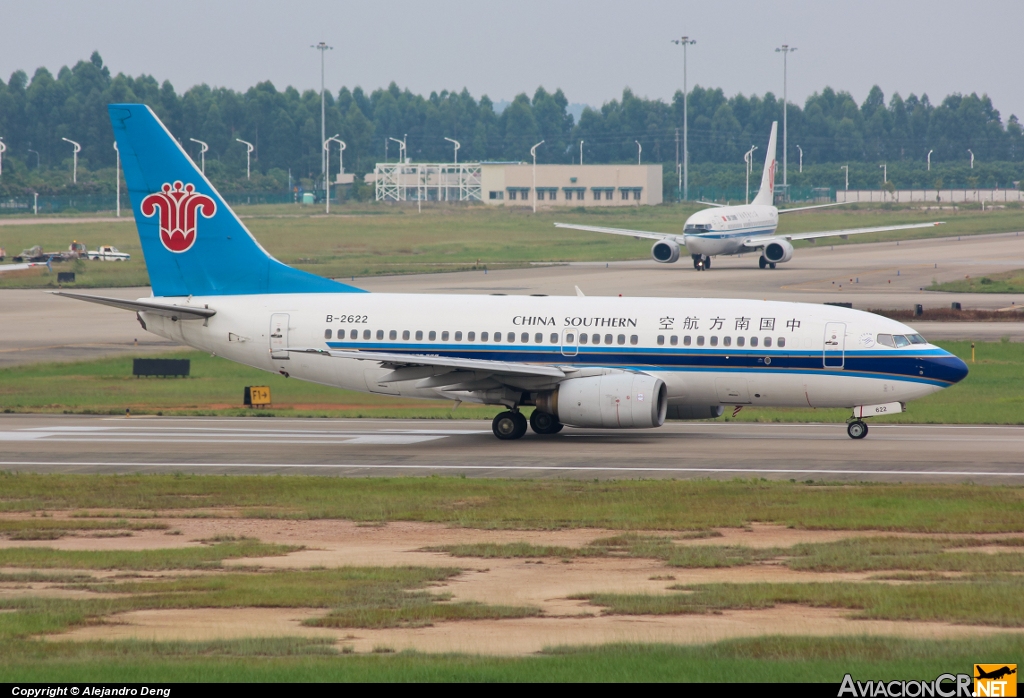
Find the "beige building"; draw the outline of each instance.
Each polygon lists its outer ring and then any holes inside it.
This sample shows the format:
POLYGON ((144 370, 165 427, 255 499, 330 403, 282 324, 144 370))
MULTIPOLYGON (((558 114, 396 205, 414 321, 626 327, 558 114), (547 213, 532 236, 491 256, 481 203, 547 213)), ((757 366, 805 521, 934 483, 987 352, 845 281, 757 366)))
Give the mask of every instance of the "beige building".
POLYGON ((481 199, 486 205, 533 206, 535 196, 537 207, 574 206, 623 206, 656 205, 662 203, 662 167, 658 165, 563 165, 550 164, 537 165, 534 181, 534 165, 525 163, 481 163, 481 199))

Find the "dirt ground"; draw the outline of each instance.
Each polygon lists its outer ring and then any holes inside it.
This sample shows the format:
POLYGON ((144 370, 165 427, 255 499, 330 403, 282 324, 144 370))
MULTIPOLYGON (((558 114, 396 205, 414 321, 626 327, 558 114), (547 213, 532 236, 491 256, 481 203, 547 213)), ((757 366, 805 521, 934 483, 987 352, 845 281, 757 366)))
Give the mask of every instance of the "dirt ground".
MULTIPOLYGON (((620 532, 598 529, 542 531, 478 530, 415 522, 397 522, 379 526, 332 520, 303 521, 232 518, 160 518, 170 529, 137 531, 131 537, 103 538, 83 533, 51 541, 0 541, 0 546, 42 546, 68 550, 147 549, 192 546, 215 536, 249 536, 268 542, 306 546, 303 550, 285 556, 228 560, 224 566, 256 566, 269 569, 351 566, 455 566, 466 571, 430 591, 452 594, 454 600, 541 607, 543 616, 535 618, 439 623, 431 627, 376 630, 311 628, 301 625, 303 620, 327 613, 326 609, 223 609, 134 611, 111 617, 103 624, 84 627, 49 638, 55 640, 110 640, 130 638, 153 640, 204 640, 222 638, 300 636, 330 637, 358 652, 370 652, 376 647, 511 655, 532 653, 551 646, 635 642, 705 643, 730 638, 777 634, 804 635, 877 635, 931 638, 986 635, 1003 630, 938 623, 852 620, 844 610, 781 606, 766 610, 732 611, 719 614, 666 616, 601 616, 600 609, 567 597, 585 592, 667 593, 670 585, 725 582, 792 582, 863 581, 870 574, 800 572, 773 563, 731 568, 689 569, 667 567, 658 560, 629 558, 514 558, 459 558, 423 551, 425 547, 451 544, 528 542, 533 544, 577 547, 620 532)), ((745 529, 722 529, 717 537, 680 541, 680 545, 737 545, 767 547, 831 541, 858 536, 885 535, 881 532, 809 531, 769 525, 755 525, 745 529)), ((44 583, 0 584, 0 599, 23 595, 80 597, 90 592, 56 590, 44 583)))

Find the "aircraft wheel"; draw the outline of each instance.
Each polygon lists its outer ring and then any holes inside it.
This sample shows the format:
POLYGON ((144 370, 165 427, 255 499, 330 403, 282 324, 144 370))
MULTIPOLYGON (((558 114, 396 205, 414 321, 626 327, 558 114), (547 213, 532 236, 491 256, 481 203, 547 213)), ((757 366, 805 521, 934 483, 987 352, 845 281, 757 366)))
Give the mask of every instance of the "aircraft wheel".
POLYGON ((770 269, 772 269, 772 270, 776 269, 776 262, 775 264, 774 262, 769 264, 770 269))
POLYGON ((495 417, 492 423, 492 430, 495 436, 501 440, 513 440, 521 438, 526 432, 527 425, 526 418, 521 413, 517 412, 506 411, 499 414, 495 417))
POLYGON ((763 269, 767 268, 768 264, 767 258, 763 254, 759 259, 759 269, 763 269))
POLYGON ((865 438, 868 433, 868 427, 866 423, 860 420, 854 420, 856 421, 849 422, 847 426, 847 431, 850 438, 857 440, 865 438))
POLYGON ((710 269, 711 267, 711 257, 707 255, 704 259, 704 268, 706 269, 710 269))
POLYGON ((530 426, 535 433, 545 435, 555 434, 561 431, 563 426, 553 415, 536 410, 532 414, 529 421, 530 426))
POLYGON ((695 270, 699 270, 701 267, 701 257, 698 255, 692 255, 693 266, 695 270))

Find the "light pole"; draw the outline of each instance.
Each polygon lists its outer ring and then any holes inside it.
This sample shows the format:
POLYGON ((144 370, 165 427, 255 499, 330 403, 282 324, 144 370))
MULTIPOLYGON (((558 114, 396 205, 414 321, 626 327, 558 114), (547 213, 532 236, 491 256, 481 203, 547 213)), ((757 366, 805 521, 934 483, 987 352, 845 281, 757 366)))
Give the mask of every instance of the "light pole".
POLYGON ((845 191, 849 190, 849 165, 845 165, 839 168, 845 170, 845 191))
POLYGON ((749 180, 752 168, 752 158, 753 152, 757 149, 757 145, 752 145, 750 150, 746 152, 744 158, 746 165, 746 188, 745 203, 749 203, 749 180))
POLYGON ((40 165, 40 156, 39 152, 30 148, 29 147, 28 152, 37 154, 37 169, 39 169, 40 165))
MULTIPOLYGON (((325 82, 324 78, 325 72, 325 68, 324 55, 327 50, 333 50, 333 47, 327 45, 325 42, 321 41, 316 45, 310 47, 320 51, 321 55, 321 142, 326 141, 325 128, 325 101, 324 86, 325 82)), ((324 185, 326 190, 327 184, 327 173, 326 154, 322 151, 321 156, 322 174, 324 178, 324 185)))
POLYGON ((683 155, 682 157, 683 199, 688 201, 688 97, 687 74, 687 46, 695 44, 696 41, 687 36, 684 36, 672 42, 683 47, 684 57, 684 72, 683 70, 684 94, 683 155))
POLYGON ((200 153, 201 157, 201 172, 205 175, 205 152, 207 152, 209 148, 208 144, 200 140, 193 138, 188 139, 200 145, 201 149, 200 153))
POLYGON ((583 148, 584 140, 581 139, 580 144, 580 164, 582 167, 583 163, 583 148))
POLYGON ((2 175, 2 154, 7 150, 6 144, 3 143, 2 137, 0 137, 0 175, 2 175))
POLYGON ((787 112, 788 96, 787 92, 788 88, 788 53, 795 51, 797 47, 792 47, 788 45, 784 45, 774 50, 782 53, 784 57, 784 134, 783 157, 783 186, 786 191, 786 195, 788 199, 788 189, 786 189, 788 182, 787 178, 788 158, 788 145, 787 112))
POLYGON ((641 160, 642 150, 642 146, 639 141, 635 140, 636 145, 637 143, 638 149, 638 165, 642 164, 641 160))
POLYGON ((251 154, 254 150, 254 145, 250 143, 239 138, 236 138, 235 140, 247 146, 247 180, 251 179, 250 178, 250 158, 251 154))
POLYGON ((116 166, 115 170, 116 174, 116 216, 120 218, 120 162, 119 149, 115 140, 113 147, 116 153, 116 166))
POLYGON ((389 137, 389 141, 390 140, 394 141, 400 145, 400 151, 399 160, 400 164, 404 164, 405 160, 405 152, 406 144, 404 140, 400 140, 393 137, 389 137))
POLYGON ((531 147, 530 152, 533 159, 533 212, 536 213, 537 202, 536 183, 536 149, 546 141, 543 140, 531 147))
POLYGON ((883 170, 883 184, 886 184, 888 180, 887 179, 887 163, 878 166, 883 170))
MULTIPOLYGON (((61 139, 73 145, 74 148, 73 153, 73 183, 77 183, 77 154, 80 152, 81 148, 80 144, 67 138, 63 138, 61 139)), ((38 159, 37 164, 38 166, 38 159)))
POLYGON ((974 154, 971 149, 966 150, 970 155, 970 169, 973 169, 974 163, 974 154))
POLYGON ((457 164, 458 151, 461 147, 460 143, 456 140, 448 137, 444 137, 444 140, 448 141, 454 144, 454 164, 458 165, 457 164))
POLYGON ((934 151, 933 150, 929 150, 927 154, 927 171, 930 171, 930 161, 931 155, 934 151))
POLYGON ((798 145, 796 146, 799 152, 799 172, 802 173, 802 148, 798 145))
MULTIPOLYGON (((326 203, 326 213, 329 213, 330 197, 329 168, 329 145, 331 141, 336 141, 341 144, 342 153, 345 147, 343 142, 338 139, 339 134, 335 134, 335 135, 324 140, 323 145, 325 163, 328 168, 327 172, 326 187, 326 195, 325 199, 326 203)), ((341 172, 341 167, 339 170, 339 175, 341 172)))

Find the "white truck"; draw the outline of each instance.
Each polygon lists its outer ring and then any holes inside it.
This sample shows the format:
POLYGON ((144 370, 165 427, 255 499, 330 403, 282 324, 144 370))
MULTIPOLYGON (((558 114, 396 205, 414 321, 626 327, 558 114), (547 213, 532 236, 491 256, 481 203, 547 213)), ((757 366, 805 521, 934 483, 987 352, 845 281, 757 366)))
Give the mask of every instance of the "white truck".
POLYGON ((87 252, 87 257, 92 260, 101 261, 129 261, 131 256, 127 253, 123 253, 113 246, 100 246, 98 249, 87 252))

